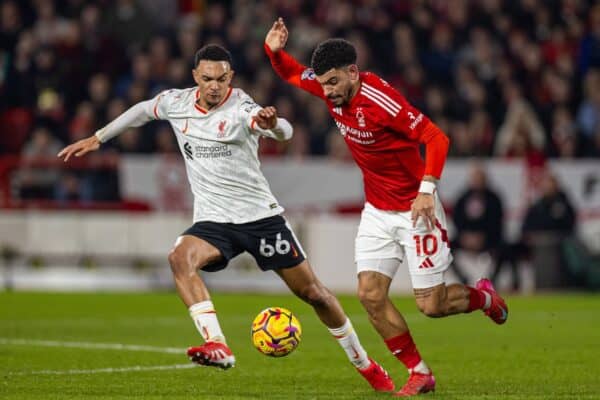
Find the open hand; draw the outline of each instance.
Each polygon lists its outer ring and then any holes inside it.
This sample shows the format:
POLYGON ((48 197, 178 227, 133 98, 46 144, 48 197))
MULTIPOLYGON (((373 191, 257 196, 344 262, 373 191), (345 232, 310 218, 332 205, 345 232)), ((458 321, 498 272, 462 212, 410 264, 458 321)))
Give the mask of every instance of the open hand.
POLYGON ((98 138, 94 135, 87 138, 82 139, 72 144, 67 146, 60 151, 57 156, 64 159, 65 162, 67 162, 71 156, 80 157, 92 151, 98 150, 101 144, 98 138))
POLYGON ((276 127, 277 123, 277 112, 276 108, 272 106, 268 106, 260 110, 253 118, 259 127, 263 129, 272 129, 276 127))
POLYGON ((275 21, 272 27, 266 35, 265 42, 272 52, 276 52, 284 48, 286 44, 288 37, 288 31, 281 17, 276 21, 275 21))
POLYGON ((419 218, 423 218, 425 224, 428 231, 432 231, 436 224, 435 209, 435 202, 433 194, 423 193, 418 193, 417 197, 416 197, 411 206, 411 218, 413 222, 413 228, 415 228, 417 224, 419 218))

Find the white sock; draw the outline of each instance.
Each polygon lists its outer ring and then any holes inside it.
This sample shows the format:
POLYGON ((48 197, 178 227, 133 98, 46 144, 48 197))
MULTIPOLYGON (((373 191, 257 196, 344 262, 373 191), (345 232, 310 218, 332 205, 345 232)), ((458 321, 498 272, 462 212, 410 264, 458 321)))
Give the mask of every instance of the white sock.
POLYGON ((338 328, 328 328, 330 332, 336 339, 346 353, 349 360, 357 369, 364 369, 370 366, 370 360, 369 360, 366 352, 360 343, 358 336, 357 336, 349 319, 347 319, 344 325, 338 328))
POLYGON ((484 293, 485 297, 485 302, 483 308, 483 310, 487 310, 490 308, 491 304, 491 294, 484 290, 482 292, 484 293))
POLYGON ((411 369, 409 369, 409 373, 415 372, 423 374, 430 374, 431 372, 427 365, 426 364, 422 359, 416 366, 411 369))
POLYGON ((202 302, 194 304, 189 307, 189 312, 195 324, 197 329, 204 339, 206 341, 219 341, 225 343, 225 339, 218 321, 215 309, 211 300, 207 300, 202 302))

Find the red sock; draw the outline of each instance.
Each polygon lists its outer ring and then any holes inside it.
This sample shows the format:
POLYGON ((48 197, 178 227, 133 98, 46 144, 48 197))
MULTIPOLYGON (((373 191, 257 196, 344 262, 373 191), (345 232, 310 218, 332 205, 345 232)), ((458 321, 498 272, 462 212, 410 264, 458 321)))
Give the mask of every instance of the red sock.
POLYGON ((467 311, 467 313, 471 312, 475 310, 483 309, 484 305, 485 305, 486 297, 483 291, 468 286, 464 286, 469 290, 469 305, 467 311))
POLYGON ((409 331, 408 331, 400 335, 384 340, 387 346, 394 356, 399 360, 409 369, 411 369, 421 362, 421 357, 418 351, 409 331))

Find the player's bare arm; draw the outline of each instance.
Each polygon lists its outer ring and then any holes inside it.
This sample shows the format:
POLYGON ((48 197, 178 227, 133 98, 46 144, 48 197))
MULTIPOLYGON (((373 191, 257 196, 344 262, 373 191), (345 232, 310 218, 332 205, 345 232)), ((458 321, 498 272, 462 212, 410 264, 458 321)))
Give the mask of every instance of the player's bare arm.
MULTIPOLYGON (((413 227, 416 227, 419 218, 423 218, 428 231, 432 231, 435 226, 436 221, 435 212, 435 199, 433 193, 434 188, 430 193, 420 190, 411 206, 411 216, 413 223, 413 227)), ((430 175, 425 175, 422 180, 431 183, 435 188, 436 178, 430 175)))
POLYGON ((72 144, 67 146, 60 151, 57 155, 59 158, 63 158, 64 162, 66 162, 72 157, 70 156, 80 157, 90 152, 98 150, 100 147, 101 142, 95 134, 87 138, 82 139, 72 144))
POLYGON ((281 17, 276 21, 275 21, 272 27, 266 35, 265 42, 272 52, 276 52, 284 48, 286 44, 288 37, 289 33, 285 24, 281 17))

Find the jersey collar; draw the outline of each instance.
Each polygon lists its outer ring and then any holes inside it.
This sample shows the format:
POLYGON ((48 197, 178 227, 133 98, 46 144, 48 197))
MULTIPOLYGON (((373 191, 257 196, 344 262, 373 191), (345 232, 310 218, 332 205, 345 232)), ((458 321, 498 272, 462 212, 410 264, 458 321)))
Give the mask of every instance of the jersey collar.
POLYGON ((361 97, 362 83, 363 83, 362 79, 359 79, 359 85, 357 90, 355 94, 347 105, 348 108, 350 109, 354 108, 359 101, 359 97, 361 97))
POLYGON ((232 92, 232 87, 229 87, 228 91, 226 95, 222 101, 216 106, 210 110, 205 109, 201 107, 197 104, 197 101, 200 95, 200 91, 199 87, 196 91, 194 105, 195 109, 202 113, 202 114, 206 114, 213 111, 218 108, 227 101, 230 96, 232 92))

